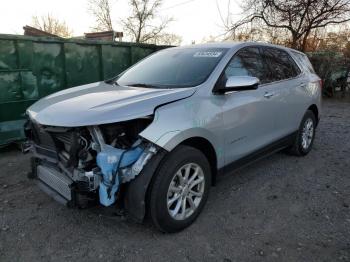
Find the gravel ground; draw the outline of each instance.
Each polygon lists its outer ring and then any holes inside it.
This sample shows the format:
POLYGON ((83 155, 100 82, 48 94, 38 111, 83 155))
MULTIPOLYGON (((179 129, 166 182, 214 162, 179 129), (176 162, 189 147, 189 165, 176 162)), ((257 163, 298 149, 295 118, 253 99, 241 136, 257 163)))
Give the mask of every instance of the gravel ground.
POLYGON ((37 188, 33 181, 26 179, 26 173, 29 169, 29 155, 23 155, 13 148, 0 151, 0 261, 197 261, 350 261, 350 103, 335 101, 325 101, 322 118, 312 152, 304 158, 298 158, 279 153, 264 159, 236 172, 220 178, 216 187, 212 188, 206 208, 195 223, 187 229, 177 234, 162 234, 150 225, 136 224, 112 213, 107 213, 101 208, 93 208, 85 210, 69 209, 55 202, 37 188))

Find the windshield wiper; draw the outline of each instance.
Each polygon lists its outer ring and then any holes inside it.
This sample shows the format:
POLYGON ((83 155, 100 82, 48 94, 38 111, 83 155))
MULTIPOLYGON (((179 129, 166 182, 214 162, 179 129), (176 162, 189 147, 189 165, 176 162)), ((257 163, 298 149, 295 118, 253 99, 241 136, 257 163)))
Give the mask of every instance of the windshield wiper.
POLYGON ((130 84, 125 85, 128 86, 137 87, 152 88, 161 88, 161 87, 149 84, 141 83, 132 83, 130 84))

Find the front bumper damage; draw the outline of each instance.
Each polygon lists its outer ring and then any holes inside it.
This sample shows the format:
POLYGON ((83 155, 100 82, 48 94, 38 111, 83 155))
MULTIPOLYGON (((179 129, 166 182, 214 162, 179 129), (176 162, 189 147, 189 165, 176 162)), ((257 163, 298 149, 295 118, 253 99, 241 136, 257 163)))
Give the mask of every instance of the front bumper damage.
MULTIPOLYGON (((32 121, 28 122, 25 129, 29 141, 28 146, 33 155, 32 162, 32 175, 37 181, 40 188, 60 203, 73 207, 85 207, 99 202, 102 206, 110 206, 116 203, 119 198, 131 191, 128 187, 140 174, 153 157, 159 153, 162 149, 152 143, 141 138, 137 135, 152 119, 142 119, 140 123, 128 122, 105 126, 96 126, 77 128, 69 128, 42 126, 32 121), (130 134, 126 134, 130 125, 133 129, 130 134)), ((138 201, 142 205, 143 199, 138 201)))

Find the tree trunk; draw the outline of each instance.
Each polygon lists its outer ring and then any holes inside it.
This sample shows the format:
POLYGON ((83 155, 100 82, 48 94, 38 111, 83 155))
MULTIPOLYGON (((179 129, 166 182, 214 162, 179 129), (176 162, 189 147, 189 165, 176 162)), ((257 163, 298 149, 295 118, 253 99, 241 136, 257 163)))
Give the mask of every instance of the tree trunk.
POLYGON ((296 49, 298 49, 298 41, 299 39, 296 33, 292 32, 292 37, 291 48, 296 49))
POLYGON ((136 40, 135 42, 138 43, 140 43, 141 38, 142 26, 142 21, 139 21, 139 25, 137 33, 136 40))
POLYGON ((305 32, 302 43, 301 48, 301 50, 299 51, 305 52, 307 47, 307 43, 308 37, 310 33, 310 30, 309 30, 305 32))

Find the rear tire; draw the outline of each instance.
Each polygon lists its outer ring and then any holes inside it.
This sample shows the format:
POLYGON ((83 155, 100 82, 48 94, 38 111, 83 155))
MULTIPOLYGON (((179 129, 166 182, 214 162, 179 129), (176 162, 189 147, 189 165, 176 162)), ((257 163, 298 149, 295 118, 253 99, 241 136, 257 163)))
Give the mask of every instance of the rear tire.
POLYGON ((160 164, 154 176, 153 182, 150 190, 149 207, 149 211, 154 224, 160 231, 171 233, 179 231, 187 227, 193 223, 202 210, 207 200, 211 183, 211 170, 208 160, 202 152, 192 147, 180 145, 168 154, 160 164))
POLYGON ((289 153, 293 155, 300 156, 305 156, 311 151, 315 136, 316 126, 316 119, 314 113, 310 110, 308 110, 305 114, 302 120, 293 145, 292 146, 289 150, 289 153))

